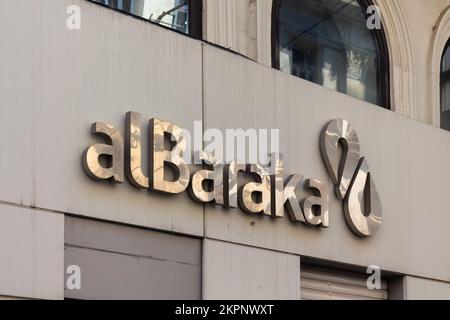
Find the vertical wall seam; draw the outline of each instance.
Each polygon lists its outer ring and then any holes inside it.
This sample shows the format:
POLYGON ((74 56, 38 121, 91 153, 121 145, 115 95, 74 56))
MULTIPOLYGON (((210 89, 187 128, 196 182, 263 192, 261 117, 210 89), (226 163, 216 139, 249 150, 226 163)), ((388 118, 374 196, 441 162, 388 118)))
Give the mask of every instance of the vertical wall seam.
MULTIPOLYGON (((205 299, 205 285, 204 281, 205 261, 205 250, 206 228, 206 204, 203 204, 202 208, 203 220, 203 239, 201 243, 201 281, 200 288, 201 292, 200 293, 202 301, 205 299)), ((204 72, 205 68, 204 63, 204 42, 201 45, 201 86, 202 108, 202 149, 204 149, 204 141, 203 139, 205 131, 205 119, 206 121, 205 112, 205 76, 204 72)))

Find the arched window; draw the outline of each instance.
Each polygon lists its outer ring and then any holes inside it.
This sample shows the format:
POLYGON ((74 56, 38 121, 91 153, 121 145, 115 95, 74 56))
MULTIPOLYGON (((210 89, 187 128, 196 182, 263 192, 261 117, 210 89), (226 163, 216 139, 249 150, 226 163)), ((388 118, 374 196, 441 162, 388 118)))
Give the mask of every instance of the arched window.
POLYGON ((440 86, 441 90, 441 128, 448 130, 450 130, 450 39, 446 45, 442 59, 441 66, 440 86))
POLYGON ((96 2, 101 3, 110 7, 148 20, 192 36, 197 38, 201 38, 202 26, 202 0, 90 0, 96 2))
POLYGON ((369 29, 367 21, 369 16, 365 12, 371 3, 367 0, 274 0, 273 35, 273 67, 285 72, 322 85, 326 87, 374 104, 384 107, 389 108, 389 64, 388 51, 382 26, 378 29, 369 29))

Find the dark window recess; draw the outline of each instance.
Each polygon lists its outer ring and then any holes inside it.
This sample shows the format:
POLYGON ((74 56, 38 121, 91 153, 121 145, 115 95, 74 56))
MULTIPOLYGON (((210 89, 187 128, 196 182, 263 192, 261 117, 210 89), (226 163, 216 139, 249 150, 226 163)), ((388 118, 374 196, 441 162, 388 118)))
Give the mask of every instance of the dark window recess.
POLYGON ((440 85, 441 91, 441 128, 448 130, 450 130, 450 39, 445 48, 442 60, 441 67, 440 85))
POLYGON ((192 36, 197 38, 201 38, 202 26, 201 28, 202 18, 202 0, 90 0, 121 11, 146 19, 153 22, 192 36))
POLYGON ((367 27, 367 8, 371 3, 367 0, 275 0, 274 4, 273 17, 273 64, 274 68, 324 86, 328 88, 383 107, 389 108, 389 62, 388 51, 383 28, 371 30, 367 27))

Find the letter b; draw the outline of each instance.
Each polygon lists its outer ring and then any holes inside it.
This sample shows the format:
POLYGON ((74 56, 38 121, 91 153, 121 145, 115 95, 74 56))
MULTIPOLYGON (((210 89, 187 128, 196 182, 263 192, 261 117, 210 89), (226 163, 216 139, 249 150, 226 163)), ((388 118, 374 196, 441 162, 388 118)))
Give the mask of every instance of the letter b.
POLYGON ((169 122, 157 119, 150 119, 150 141, 153 141, 153 147, 150 151, 150 166, 152 173, 151 190, 172 194, 176 194, 184 192, 187 188, 189 183, 189 168, 183 160, 183 155, 186 150, 186 141, 182 133, 182 129, 175 125, 169 122), (170 166, 176 175, 172 181, 166 179, 166 166, 170 166), (165 138, 168 134, 171 138, 171 144, 174 144, 170 151, 165 148, 165 138))

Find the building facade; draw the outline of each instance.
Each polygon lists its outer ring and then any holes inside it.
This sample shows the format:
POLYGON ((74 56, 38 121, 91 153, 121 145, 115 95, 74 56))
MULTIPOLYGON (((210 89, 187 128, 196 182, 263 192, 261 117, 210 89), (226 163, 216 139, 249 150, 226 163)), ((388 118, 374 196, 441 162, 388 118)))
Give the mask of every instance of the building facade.
MULTIPOLYGON (((0 2, 1 37, 0 118, 0 299, 401 299, 450 299, 450 119, 449 45, 450 33, 450 0, 376 0, 372 1, 328 0, 209 0, 205 1, 43 0, 0 2), (177 192, 162 192, 156 178, 156 119, 162 119, 194 133, 199 120, 202 134, 210 129, 225 133, 228 129, 279 129, 279 151, 284 157, 282 180, 286 185, 280 201, 287 209, 275 214, 276 193, 273 188, 267 213, 251 213, 223 204, 216 193, 209 203, 193 202, 187 191, 193 183, 177 192), (334 119, 344 119, 357 134, 358 160, 346 187, 344 162, 333 163, 322 133, 334 119), (292 194, 293 202, 285 203, 290 174, 305 177, 292 194), (96 171, 89 167, 88 147, 96 145, 113 159, 102 159, 102 152, 96 153, 96 171), (382 219, 375 232, 364 232, 357 222, 382 219), (130 135, 130 110, 141 115, 139 128, 130 135), (138 173, 130 166, 142 155, 138 173), (99 126, 91 128, 92 123, 105 123, 106 135, 99 126), (363 183, 359 193, 353 192, 359 178, 363 183), (317 182, 325 189, 311 188, 317 182), (343 184, 348 191, 341 194, 343 184)), ((333 156, 351 161, 352 136, 338 136, 344 143, 333 156)), ((247 208, 259 200, 245 199, 239 190, 239 206, 247 208)), ((189 177, 203 167, 189 165, 189 177)), ((168 156, 162 166, 176 160, 168 156)))

